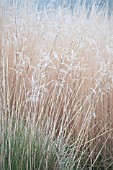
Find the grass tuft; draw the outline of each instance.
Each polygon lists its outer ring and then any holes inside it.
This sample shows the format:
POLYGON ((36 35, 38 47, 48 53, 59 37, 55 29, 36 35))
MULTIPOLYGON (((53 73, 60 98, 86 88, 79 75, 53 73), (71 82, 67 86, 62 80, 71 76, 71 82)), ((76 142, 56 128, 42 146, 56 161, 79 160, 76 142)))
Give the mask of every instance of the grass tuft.
POLYGON ((37 11, 32 9, 33 5, 24 6, 18 9, 12 4, 4 7, 1 3, 0 10, 0 135, 0 168, 4 170, 81 170, 104 169, 109 170, 113 169, 113 118, 113 40, 113 26, 112 21, 102 17, 100 13, 96 14, 96 10, 93 8, 89 18, 86 17, 86 10, 77 11, 72 14, 67 8, 60 8, 56 11, 52 10, 37 11))

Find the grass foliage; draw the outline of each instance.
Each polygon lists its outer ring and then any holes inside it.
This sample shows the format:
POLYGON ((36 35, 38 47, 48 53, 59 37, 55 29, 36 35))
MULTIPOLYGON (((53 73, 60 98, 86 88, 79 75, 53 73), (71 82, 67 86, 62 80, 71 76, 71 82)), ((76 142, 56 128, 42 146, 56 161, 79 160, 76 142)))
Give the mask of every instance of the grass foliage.
POLYGON ((94 8, 89 18, 86 17, 86 13, 84 9, 77 11, 72 15, 69 10, 60 8, 56 11, 52 9, 41 11, 33 10, 31 4, 18 9, 12 4, 5 7, 1 4, 0 9, 0 155, 0 166, 1 170, 93 170, 98 170, 102 169, 109 170, 113 170, 113 80, 113 31, 112 18, 108 21, 106 17, 103 19, 100 12, 97 15, 94 8))

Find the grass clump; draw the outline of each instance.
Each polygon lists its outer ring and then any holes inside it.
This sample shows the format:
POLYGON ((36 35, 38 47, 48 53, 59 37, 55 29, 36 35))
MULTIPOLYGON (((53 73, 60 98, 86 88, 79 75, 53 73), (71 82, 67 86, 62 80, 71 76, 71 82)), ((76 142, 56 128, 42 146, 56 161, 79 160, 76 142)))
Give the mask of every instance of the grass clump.
POLYGON ((29 127, 27 128, 24 122, 18 122, 18 126, 16 123, 18 121, 16 118, 16 121, 11 130, 10 132, 9 127, 11 124, 9 126, 5 125, 4 130, 3 139, 2 137, 3 142, 1 146, 1 153, 3 161, 1 165, 1 168, 6 170, 10 169, 14 170, 23 169, 40 169, 38 170, 47 169, 54 169, 56 166, 58 169, 57 157, 56 152, 56 148, 54 142, 51 142, 49 138, 50 137, 44 137, 43 133, 39 134, 38 129, 37 127, 36 132, 32 132, 32 129, 29 127))
POLYGON ((22 7, 18 9, 13 4, 5 7, 1 5, 0 12, 0 90, 0 154, 0 168, 4 170, 60 170, 81 170, 104 169, 108 170, 113 169, 112 159, 113 155, 112 151, 113 145, 113 103, 113 36, 113 26, 111 20, 103 19, 100 13, 96 14, 94 9, 88 19, 84 10, 71 14, 69 10, 60 8, 56 11, 37 11, 32 9, 32 5, 22 7))

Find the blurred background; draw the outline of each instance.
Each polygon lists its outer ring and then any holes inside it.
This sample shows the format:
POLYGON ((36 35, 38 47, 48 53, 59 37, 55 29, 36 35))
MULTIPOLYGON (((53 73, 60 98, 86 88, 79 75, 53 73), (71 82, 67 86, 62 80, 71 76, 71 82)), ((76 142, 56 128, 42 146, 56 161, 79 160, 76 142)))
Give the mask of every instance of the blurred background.
POLYGON ((1 0, 2 4, 6 5, 7 6, 11 5, 15 5, 17 8, 22 7, 27 4, 31 4, 34 10, 40 10, 42 11, 46 9, 49 10, 57 10, 59 8, 66 8, 66 7, 71 10, 72 13, 79 8, 84 7, 85 7, 86 10, 87 8, 87 14, 89 17, 92 7, 95 7, 97 12, 103 11, 104 15, 105 13, 109 16, 107 17, 111 17, 111 16, 113 12, 113 0, 1 0))

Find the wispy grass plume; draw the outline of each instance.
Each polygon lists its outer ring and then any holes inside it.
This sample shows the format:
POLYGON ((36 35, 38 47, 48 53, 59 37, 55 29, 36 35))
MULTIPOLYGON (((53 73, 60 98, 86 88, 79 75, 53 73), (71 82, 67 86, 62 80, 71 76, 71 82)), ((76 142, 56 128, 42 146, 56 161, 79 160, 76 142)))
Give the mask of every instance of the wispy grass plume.
POLYGON ((95 8, 88 19, 85 9, 78 13, 77 11, 72 14, 67 8, 59 8, 57 11, 53 10, 36 11, 31 4, 19 9, 12 4, 7 7, 0 5, 0 135, 0 168, 4 170, 63 170, 71 170, 104 169, 109 170, 113 168, 112 160, 113 160, 113 82, 113 29, 112 21, 102 17, 100 13, 96 14, 95 8))

